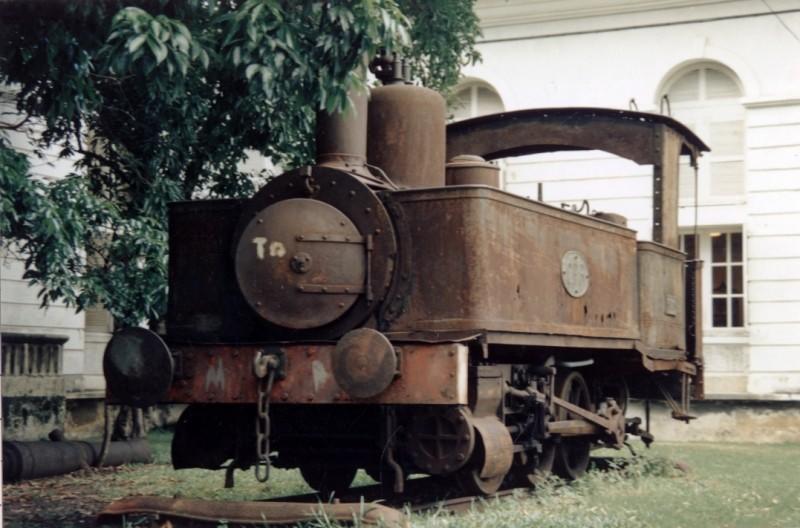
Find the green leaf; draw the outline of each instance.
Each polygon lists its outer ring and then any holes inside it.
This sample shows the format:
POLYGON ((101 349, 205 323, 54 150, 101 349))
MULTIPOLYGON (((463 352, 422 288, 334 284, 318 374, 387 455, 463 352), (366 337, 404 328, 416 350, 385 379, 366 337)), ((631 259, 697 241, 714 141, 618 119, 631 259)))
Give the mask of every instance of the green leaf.
POLYGON ((248 81, 257 73, 261 66, 258 64, 251 64, 246 68, 245 73, 246 77, 248 81))
POLYGON ((12 232, 29 256, 26 278, 41 290, 44 304, 60 298, 77 309, 101 299, 118 320, 132 324, 165 314, 167 294, 167 203, 194 198, 247 198, 264 183, 265 173, 241 173, 239 165, 248 149, 257 149, 281 166, 292 167, 313 162, 314 118, 317 108, 340 109, 347 105, 346 91, 365 82, 351 71, 383 46, 404 51, 426 84, 442 91, 457 82, 460 62, 473 60, 477 21, 469 0, 366 0, 362 2, 284 2, 277 0, 243 0, 239 2, 155 2, 142 9, 129 6, 116 12, 105 2, 88 2, 45 25, 37 16, 4 21, 5 46, 0 47, 0 79, 19 88, 14 103, 42 125, 31 132, 35 151, 64 153, 75 166, 76 175, 54 186, 28 179, 16 156, 0 146, 0 237, 12 232), (74 152, 77 137, 82 141, 81 152, 74 152))
POLYGON ((132 53, 136 52, 145 42, 147 38, 147 35, 140 35, 133 39, 128 42, 128 52, 132 53))
POLYGON ((147 43, 150 50, 156 60, 156 64, 159 64, 165 60, 168 54, 168 51, 165 45, 157 41, 152 38, 147 38, 147 43))

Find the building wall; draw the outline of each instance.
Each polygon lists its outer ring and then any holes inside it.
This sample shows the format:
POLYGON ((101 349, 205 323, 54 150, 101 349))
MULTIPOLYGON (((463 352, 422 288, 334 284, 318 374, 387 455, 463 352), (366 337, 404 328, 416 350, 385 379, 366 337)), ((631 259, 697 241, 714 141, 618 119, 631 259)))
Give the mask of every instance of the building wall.
MULTIPOLYGON (((23 279, 25 255, 8 240, 0 244, 0 329, 4 332, 57 335, 68 337, 64 347, 62 362, 63 374, 72 379, 73 385, 86 369, 84 354, 86 348, 85 313, 77 313, 60 302, 51 303, 49 309, 41 309, 37 289, 28 285, 28 281, 23 279)), ((35 132, 35 128, 19 131, 9 131, 6 136, 14 149, 27 155, 31 166, 30 173, 32 177, 47 181, 53 181, 62 177, 72 171, 72 163, 68 160, 59 160, 55 148, 40 156, 36 154, 26 134, 35 132)), ((5 101, 0 108, 3 113, 13 111, 13 105, 5 101)), ((94 372, 98 370, 95 365, 89 365, 89 371, 94 372)))
MULTIPOLYGON (((745 322, 743 328, 715 328, 711 323, 710 294, 705 299, 706 392, 713 398, 800 399, 800 115, 800 42, 783 24, 800 36, 800 6, 796 2, 773 0, 769 5, 778 17, 759 1, 603 0, 521 1, 479 0, 477 7, 485 36, 479 46, 484 62, 465 70, 466 84, 481 80, 495 89, 507 111, 533 107, 594 106, 657 112, 669 82, 692 65, 708 64, 732 72, 743 94, 720 112, 729 112, 735 105, 744 117, 743 135, 744 179, 742 191, 720 196, 701 194, 696 206, 692 191, 682 199, 679 220, 682 232, 700 234, 700 257, 709 260, 711 239, 719 233, 741 230, 744 238, 745 322)), ((652 169, 600 152, 542 154, 504 161, 505 189, 536 198, 538 183, 543 182, 544 200, 554 205, 575 204, 588 197, 592 209, 624 214, 642 239, 650 239, 652 169)), ((724 150, 722 139, 702 137, 720 152, 724 150)), ((712 284, 711 265, 706 261, 704 281, 707 289, 712 284)), ((708 187, 707 163, 697 182, 708 187)), ((692 115, 674 104, 676 115, 692 115)))

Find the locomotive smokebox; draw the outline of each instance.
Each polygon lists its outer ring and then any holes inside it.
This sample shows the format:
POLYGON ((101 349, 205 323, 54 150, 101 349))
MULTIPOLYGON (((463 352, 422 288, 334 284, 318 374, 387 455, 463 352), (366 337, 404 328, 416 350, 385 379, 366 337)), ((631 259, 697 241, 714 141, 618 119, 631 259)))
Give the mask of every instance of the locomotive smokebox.
POLYGON ((373 90, 369 104, 367 153, 369 163, 385 171, 394 183, 401 187, 439 187, 445 185, 445 162, 446 120, 444 99, 435 91, 421 87, 398 83, 380 87, 373 90))

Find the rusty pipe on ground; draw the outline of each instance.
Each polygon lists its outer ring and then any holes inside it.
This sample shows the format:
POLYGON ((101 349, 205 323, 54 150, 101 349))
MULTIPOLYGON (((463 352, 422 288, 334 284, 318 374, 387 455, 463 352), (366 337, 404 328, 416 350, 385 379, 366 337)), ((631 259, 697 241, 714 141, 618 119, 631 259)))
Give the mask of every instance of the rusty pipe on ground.
MULTIPOLYGON (((12 482, 58 475, 97 465, 100 458, 101 444, 97 442, 73 441, 33 441, 29 442, 13 441, 4 441, 2 445, 3 467, 3 482, 12 482)), ((104 465, 109 466, 117 466, 132 463, 150 463, 153 459, 151 449, 146 439, 137 439, 128 441, 110 442, 104 465)))

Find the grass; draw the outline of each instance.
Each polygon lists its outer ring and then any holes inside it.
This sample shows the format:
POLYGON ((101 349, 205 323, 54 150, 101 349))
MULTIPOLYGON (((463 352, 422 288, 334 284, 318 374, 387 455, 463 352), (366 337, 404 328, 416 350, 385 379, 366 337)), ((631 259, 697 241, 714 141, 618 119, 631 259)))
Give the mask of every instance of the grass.
MULTIPOLYGON (((567 486, 551 481, 541 487, 534 497, 524 497, 517 500, 492 501, 483 508, 458 518, 430 515, 414 519, 414 527, 469 527, 604 528, 640 528, 644 527, 677 528, 711 527, 716 528, 800 528, 800 473, 797 468, 800 457, 800 445, 696 444, 668 444, 657 446, 647 452, 640 448, 642 456, 639 461, 621 471, 591 472, 577 482, 567 486), (675 459, 690 468, 686 473, 673 468, 675 459)), ((605 451, 605 455, 620 453, 605 451)))
MULTIPOLYGON (((695 444, 657 444, 649 451, 636 447, 643 456, 616 471, 593 471, 577 482, 567 485, 553 479, 540 486, 535 494, 488 502, 457 518, 444 511, 412 516, 412 525, 427 528, 453 527, 620 528, 639 528, 652 526, 667 528, 711 527, 716 528, 800 528, 800 444, 770 445, 740 444, 695 444), (674 463, 678 459, 691 468, 686 472, 675 470, 674 463)), ((156 460, 154 465, 88 470, 70 475, 4 486, 4 514, 6 526, 19 528, 37 526, 89 526, 93 516, 106 502, 129 495, 154 495, 225 500, 249 500, 309 492, 296 470, 273 470, 268 485, 259 484, 250 472, 236 472, 236 488, 223 489, 224 473, 203 470, 172 470, 169 464, 170 433, 156 430, 150 436, 156 460)), ((366 485, 373 481, 360 471, 355 485, 366 485)), ((604 451, 600 455, 628 455, 617 451, 604 451)))

